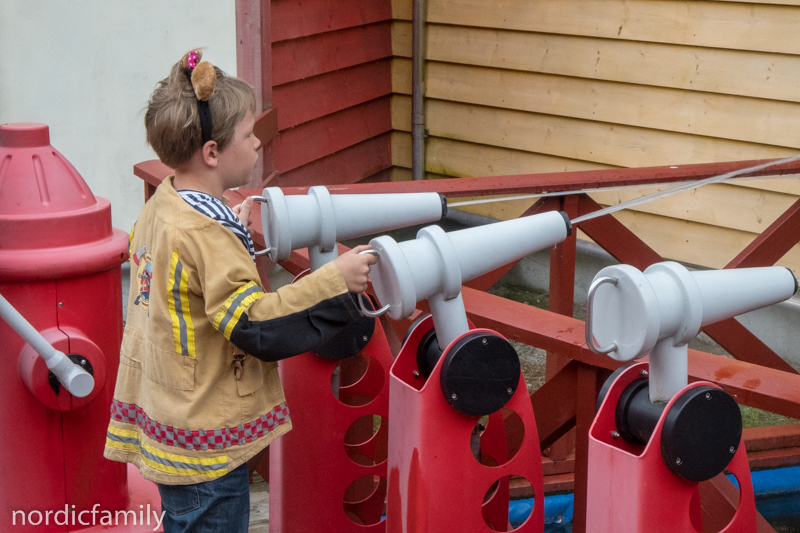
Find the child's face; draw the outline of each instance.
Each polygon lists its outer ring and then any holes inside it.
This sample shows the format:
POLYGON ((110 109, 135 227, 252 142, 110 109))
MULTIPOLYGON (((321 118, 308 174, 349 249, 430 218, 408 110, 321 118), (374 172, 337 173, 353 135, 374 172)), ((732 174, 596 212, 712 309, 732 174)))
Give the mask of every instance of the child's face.
POLYGON ((239 187, 248 183, 258 157, 257 151, 260 146, 260 142, 253 133, 254 117, 248 114, 237 124, 234 137, 231 143, 222 150, 219 154, 218 170, 224 181, 225 188, 239 187))

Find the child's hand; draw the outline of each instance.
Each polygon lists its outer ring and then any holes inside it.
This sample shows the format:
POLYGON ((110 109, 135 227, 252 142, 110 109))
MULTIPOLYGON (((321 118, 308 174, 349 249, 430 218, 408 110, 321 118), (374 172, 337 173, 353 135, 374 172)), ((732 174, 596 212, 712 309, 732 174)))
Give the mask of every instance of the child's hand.
POLYGON ((241 204, 237 205, 232 208, 233 213, 238 217, 240 222, 244 225, 248 232, 250 232, 252 224, 250 217, 250 215, 253 203, 253 197, 247 197, 241 204))
POLYGON ((354 293, 359 293, 366 290, 369 279, 369 266, 376 263, 378 258, 371 254, 359 255, 361 251, 367 250, 373 248, 369 245, 360 245, 340 256, 334 261, 339 268, 345 280, 349 292, 354 293))

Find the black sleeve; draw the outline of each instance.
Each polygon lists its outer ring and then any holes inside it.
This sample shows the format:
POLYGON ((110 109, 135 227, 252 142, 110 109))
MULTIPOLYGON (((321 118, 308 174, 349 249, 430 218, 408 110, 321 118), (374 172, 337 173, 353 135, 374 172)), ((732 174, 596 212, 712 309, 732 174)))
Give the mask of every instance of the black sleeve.
POLYGON ((361 317, 351 294, 345 293, 322 301, 307 309, 277 318, 260 321, 250 321, 246 313, 242 313, 238 322, 231 332, 230 341, 244 352, 264 361, 276 361, 298 355, 313 350, 330 339, 344 327, 361 317))

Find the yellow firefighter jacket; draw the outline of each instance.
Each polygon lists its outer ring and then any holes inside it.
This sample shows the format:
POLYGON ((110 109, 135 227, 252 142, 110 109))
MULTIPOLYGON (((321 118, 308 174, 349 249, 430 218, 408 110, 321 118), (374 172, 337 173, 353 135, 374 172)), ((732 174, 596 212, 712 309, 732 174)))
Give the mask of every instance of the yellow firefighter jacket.
POLYGON ((146 479, 165 484, 190 484, 218 478, 250 459, 276 438, 292 428, 275 361, 312 350, 359 316, 339 269, 332 263, 274 293, 263 293, 252 257, 233 232, 185 203, 168 179, 163 182, 142 210, 131 236, 131 286, 118 374, 104 454, 109 459, 136 464, 146 479))

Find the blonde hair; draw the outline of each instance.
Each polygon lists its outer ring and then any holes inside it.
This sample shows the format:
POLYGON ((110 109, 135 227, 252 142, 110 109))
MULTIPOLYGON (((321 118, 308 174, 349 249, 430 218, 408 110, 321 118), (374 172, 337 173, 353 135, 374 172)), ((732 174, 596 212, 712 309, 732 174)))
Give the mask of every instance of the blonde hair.
MULTIPOLYGON (((190 160, 194 153, 203 146, 197 99, 194 91, 184 72, 183 61, 174 64, 168 77, 160 81, 149 99, 144 118, 147 142, 154 150, 163 163, 174 168, 190 160)), ((221 69, 214 67, 216 82, 213 93, 208 99, 211 114, 212 130, 211 137, 217 144, 221 152, 233 139, 236 126, 248 113, 253 114, 256 108, 256 102, 253 90, 246 82, 235 77, 227 76, 221 69)))

